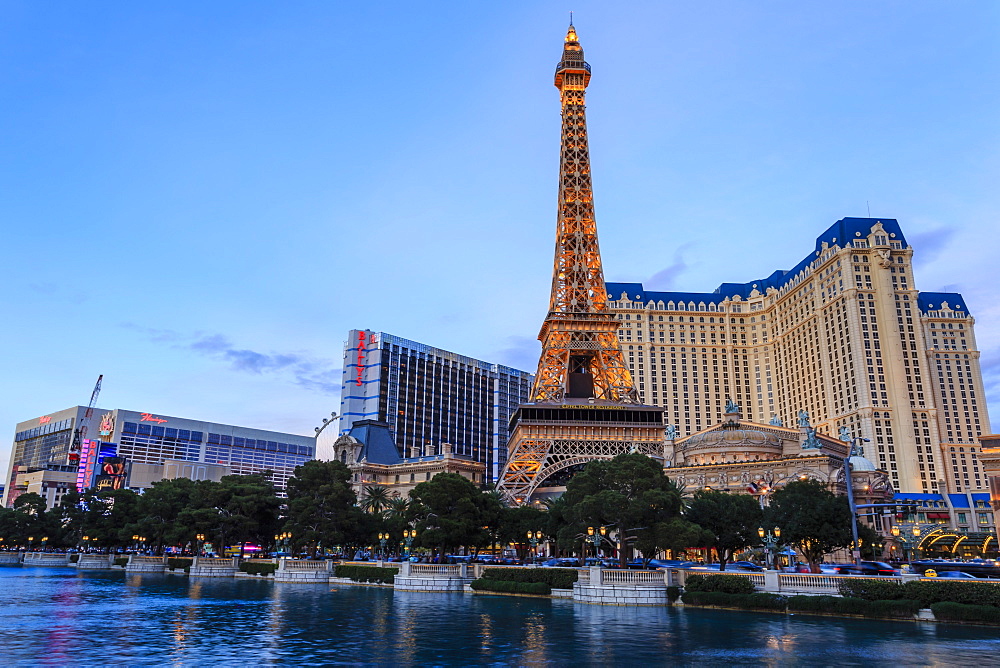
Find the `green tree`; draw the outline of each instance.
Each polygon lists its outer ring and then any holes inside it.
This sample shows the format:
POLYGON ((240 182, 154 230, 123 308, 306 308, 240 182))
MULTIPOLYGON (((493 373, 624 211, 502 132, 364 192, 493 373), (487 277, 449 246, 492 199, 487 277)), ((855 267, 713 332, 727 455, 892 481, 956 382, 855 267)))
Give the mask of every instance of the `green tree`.
POLYGON ((389 488, 377 485, 367 485, 363 487, 363 498, 359 506, 366 512, 381 515, 389 508, 390 503, 393 498, 393 494, 389 488))
POLYGON ((766 512, 766 526, 778 526, 781 530, 781 538, 784 543, 793 545, 804 555, 813 573, 820 573, 819 564, 825 555, 836 550, 849 547, 853 541, 851 526, 852 517, 847 499, 834 494, 821 482, 814 480, 798 480, 790 483, 774 492, 766 512))
MULTIPOLYGON (((129 543, 132 535, 138 534, 146 538, 145 545, 154 549, 157 553, 161 553, 164 545, 176 543, 184 528, 178 520, 184 511, 193 507, 199 497, 196 491, 198 485, 195 481, 185 478, 179 478, 153 482, 151 487, 139 497, 137 517, 129 524, 121 525, 120 538, 129 543)), ((114 505, 117 506, 117 496, 114 505)))
POLYGON ((248 542, 267 544, 278 528, 278 514, 280 503, 270 477, 270 472, 266 471, 258 474, 223 476, 216 488, 215 508, 219 515, 220 532, 226 539, 224 545, 239 543, 241 558, 248 542))
POLYGON ((658 547, 656 526, 680 515, 682 506, 680 493, 675 484, 663 475, 661 463, 638 453, 621 454, 613 459, 591 462, 568 482, 560 514, 567 524, 558 530, 558 538, 564 544, 571 537, 583 541, 587 527, 610 526, 614 528, 621 549, 619 555, 620 563, 624 565, 633 546, 640 541, 655 554, 658 547))
POLYGON ((635 546, 644 556, 649 555, 644 559, 647 563, 658 551, 669 550, 674 554, 692 548, 702 548, 711 546, 714 536, 705 529, 681 516, 672 518, 664 522, 659 522, 655 524, 650 532, 643 532, 636 541, 635 546))
MULTIPOLYGON (((534 532, 541 531, 547 536, 548 518, 543 510, 529 506, 522 506, 511 508, 503 508, 499 516, 498 527, 493 536, 502 544, 513 543, 519 546, 518 553, 518 558, 524 559, 526 551, 524 547, 530 544, 527 535, 529 531, 534 532)), ((494 524, 488 524, 492 530, 494 524)))
POLYGON ((711 540, 708 546, 715 548, 720 558, 722 572, 734 552, 757 542, 757 533, 762 517, 762 511, 759 504, 754 497, 745 494, 731 493, 713 490, 700 490, 695 493, 686 514, 686 518, 706 531, 711 540))
POLYGON ((480 546, 489 542, 490 536, 485 528, 500 512, 495 495, 488 495, 467 478, 455 473, 440 473, 428 481, 420 483, 410 491, 411 505, 411 517, 416 523, 419 543, 443 554, 460 546, 480 546))
POLYGON ((350 485, 351 471, 340 461, 324 461, 312 460, 296 468, 287 485, 288 502, 285 529, 292 533, 293 546, 309 545, 314 553, 319 545, 328 547, 354 542, 362 524, 361 511, 356 506, 356 495, 350 485))

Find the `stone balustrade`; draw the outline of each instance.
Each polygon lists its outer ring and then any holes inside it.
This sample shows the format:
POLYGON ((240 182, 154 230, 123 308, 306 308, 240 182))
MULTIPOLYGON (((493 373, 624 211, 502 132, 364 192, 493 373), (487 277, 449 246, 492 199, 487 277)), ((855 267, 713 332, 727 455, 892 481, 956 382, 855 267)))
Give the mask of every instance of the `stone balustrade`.
POLYGON ((199 577, 234 577, 238 569, 239 557, 225 558, 217 558, 197 556, 193 558, 189 573, 189 575, 199 577))
POLYGON ((799 573, 784 573, 777 571, 751 572, 740 571, 689 571, 684 569, 668 571, 668 583, 683 585, 688 577, 695 574, 708 576, 731 575, 745 578, 753 582, 757 590, 772 593, 797 594, 839 594, 838 583, 847 577, 851 580, 868 579, 902 582, 919 577, 914 575, 904 575, 896 577, 884 576, 870 576, 799 573))
POLYGON ((275 572, 274 577, 275 582, 314 584, 319 583, 327 584, 332 574, 333 561, 327 560, 296 560, 282 557, 278 562, 278 568, 275 572))
POLYGON ((63 553, 29 552, 24 554, 22 563, 25 565, 36 566, 65 566, 69 565, 70 555, 63 553))
POLYGON ((578 578, 573 588, 573 599, 578 602, 603 605, 658 606, 667 604, 667 589, 666 574, 661 571, 640 571, 621 569, 603 569, 596 566, 581 571, 581 576, 586 573, 586 579, 578 578))
POLYGON ((422 564, 407 562, 402 562, 399 572, 394 579, 394 588, 403 591, 448 592, 459 592, 464 591, 464 587, 472 581, 469 565, 465 564, 422 564))
POLYGON ((79 555, 77 562, 73 565, 79 570, 104 570, 111 569, 113 565, 115 556, 113 554, 83 553, 79 555))
POLYGON ((153 556, 133 554, 129 556, 129 560, 125 567, 125 571, 131 573, 164 573, 166 568, 166 556, 153 556))
POLYGON ((0 565, 13 565, 21 563, 23 556, 21 552, 17 551, 2 551, 0 554, 0 565))

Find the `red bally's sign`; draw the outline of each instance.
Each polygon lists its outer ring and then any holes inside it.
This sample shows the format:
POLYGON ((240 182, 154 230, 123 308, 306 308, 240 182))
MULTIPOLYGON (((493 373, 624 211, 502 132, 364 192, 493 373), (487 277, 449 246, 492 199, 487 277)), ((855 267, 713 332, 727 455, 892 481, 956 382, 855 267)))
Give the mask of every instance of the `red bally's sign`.
POLYGON ((358 332, 358 339, 357 366, 356 385, 360 387, 363 383, 364 364, 366 353, 366 343, 370 346, 374 346, 377 342, 377 338, 374 333, 368 334, 364 332, 358 332))
POLYGON ((161 418, 156 417, 152 414, 148 413, 142 413, 140 421, 147 422, 153 422, 159 424, 166 423, 168 420, 161 418))

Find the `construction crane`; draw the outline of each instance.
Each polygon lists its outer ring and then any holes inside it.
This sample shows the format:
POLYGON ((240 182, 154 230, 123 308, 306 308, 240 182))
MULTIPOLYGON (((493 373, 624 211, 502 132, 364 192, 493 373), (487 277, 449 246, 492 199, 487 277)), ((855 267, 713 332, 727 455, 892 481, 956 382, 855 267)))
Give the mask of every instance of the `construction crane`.
POLYGON ((74 431, 74 435, 68 456, 69 465, 78 465, 80 460, 82 445, 87 436, 88 429, 101 388, 103 373, 98 378, 93 390, 88 406, 83 417, 78 426, 74 431))

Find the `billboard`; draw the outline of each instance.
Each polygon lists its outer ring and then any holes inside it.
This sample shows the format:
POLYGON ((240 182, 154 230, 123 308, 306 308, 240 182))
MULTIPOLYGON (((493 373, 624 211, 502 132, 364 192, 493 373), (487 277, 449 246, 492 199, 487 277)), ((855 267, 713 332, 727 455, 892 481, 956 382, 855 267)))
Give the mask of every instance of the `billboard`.
POLYGON ((125 487, 127 475, 127 459, 122 457, 112 456, 107 456, 101 461, 99 470, 94 482, 95 489, 99 490, 112 490, 121 489, 125 487))

